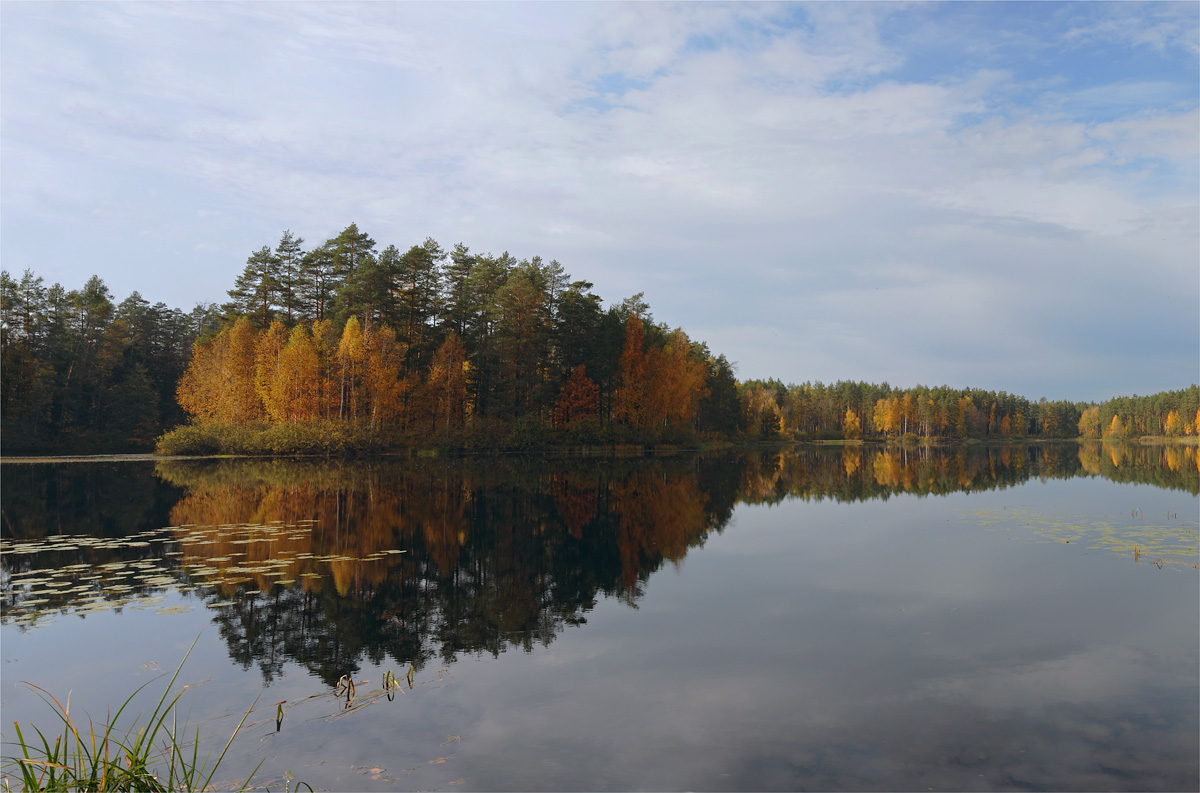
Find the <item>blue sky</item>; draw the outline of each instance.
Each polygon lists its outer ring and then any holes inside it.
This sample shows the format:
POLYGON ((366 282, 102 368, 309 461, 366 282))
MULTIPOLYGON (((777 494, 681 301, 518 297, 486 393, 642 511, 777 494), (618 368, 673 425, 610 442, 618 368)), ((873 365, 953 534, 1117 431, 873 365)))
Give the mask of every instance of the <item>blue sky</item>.
POLYGON ((222 301, 251 252, 291 229, 313 247, 354 221, 379 243, 405 248, 431 235, 445 246, 557 260, 610 303, 643 291, 656 319, 681 327, 738 363, 738 375, 795 382, 846 379, 979 387, 1054 399, 1092 399, 1178 388, 1200 380, 1200 6, 1195 3, 668 4, 648 3, 6 3, 0 4, 0 263, 15 275, 28 268, 71 289, 98 273, 119 300, 134 291, 187 310, 198 301, 222 301))

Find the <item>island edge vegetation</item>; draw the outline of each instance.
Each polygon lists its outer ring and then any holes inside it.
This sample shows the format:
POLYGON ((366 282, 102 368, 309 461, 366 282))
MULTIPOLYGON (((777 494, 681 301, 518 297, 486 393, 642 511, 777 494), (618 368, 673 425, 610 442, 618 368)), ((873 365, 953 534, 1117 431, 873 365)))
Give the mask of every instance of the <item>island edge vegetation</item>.
POLYGON ((225 305, 201 304, 188 313, 145 301, 136 291, 117 305, 99 276, 71 292, 26 270, 20 279, 0 272, 0 404, 4 454, 84 453, 155 450, 167 454, 351 454, 433 448, 478 451, 633 445, 693 446, 703 442, 842 440, 1164 438, 1195 442, 1200 431, 1200 388, 1110 399, 1101 403, 1038 400, 980 389, 920 386, 904 389, 861 382, 784 384, 776 380, 737 382, 733 364, 678 328, 655 322, 640 293, 605 308, 587 280, 573 280, 557 262, 473 253, 462 243, 447 251, 431 238, 402 252, 392 244, 379 251, 374 240, 354 225, 307 252, 303 241, 285 230, 277 245, 252 252, 225 305))

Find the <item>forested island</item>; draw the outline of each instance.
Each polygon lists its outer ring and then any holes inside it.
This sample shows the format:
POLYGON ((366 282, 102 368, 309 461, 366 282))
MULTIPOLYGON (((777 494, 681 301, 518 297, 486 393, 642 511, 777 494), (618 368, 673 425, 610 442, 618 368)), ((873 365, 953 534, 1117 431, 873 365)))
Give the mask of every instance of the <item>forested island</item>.
POLYGON ((707 442, 994 440, 1095 438, 1196 438, 1200 427, 1200 387, 1093 403, 1029 399, 1008 393, 946 386, 902 388, 862 382, 784 384, 776 380, 736 380, 734 364, 679 328, 655 321, 641 293, 606 306, 587 280, 573 280, 558 262, 473 253, 462 243, 447 251, 431 238, 403 252, 392 244, 381 249, 353 223, 338 235, 307 251, 303 241, 286 230, 277 244, 252 252, 225 305, 199 304, 188 313, 132 294, 117 304, 99 276, 69 291, 26 270, 20 279, 0 271, 0 441, 4 455, 157 451, 167 454, 348 454, 437 448, 452 451, 535 450, 553 447, 692 446, 707 442))

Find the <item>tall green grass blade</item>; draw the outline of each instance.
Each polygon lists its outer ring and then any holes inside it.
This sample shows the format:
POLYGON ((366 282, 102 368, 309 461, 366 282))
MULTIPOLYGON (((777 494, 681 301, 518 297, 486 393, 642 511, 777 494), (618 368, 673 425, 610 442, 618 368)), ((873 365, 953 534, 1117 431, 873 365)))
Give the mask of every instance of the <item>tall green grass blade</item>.
MULTIPOLYGON (((256 696, 214 760, 210 749, 202 761, 199 755, 201 736, 198 728, 191 746, 179 742, 181 731, 178 718, 179 701, 187 687, 172 696, 172 691, 187 659, 198 642, 199 635, 189 648, 148 716, 138 716, 128 728, 118 728, 118 723, 133 701, 153 680, 139 686, 101 726, 90 720, 85 731, 78 728, 70 715, 70 695, 65 705, 42 687, 27 683, 48 706, 62 724, 62 734, 55 736, 53 746, 45 734, 34 725, 35 742, 23 732, 19 723, 14 723, 20 755, 3 757, 5 769, 16 765, 24 789, 39 791, 73 790, 90 791, 125 790, 150 791, 188 791, 210 789, 217 772, 258 701, 256 696)), ((245 791, 265 760, 260 762, 240 788, 245 791)))

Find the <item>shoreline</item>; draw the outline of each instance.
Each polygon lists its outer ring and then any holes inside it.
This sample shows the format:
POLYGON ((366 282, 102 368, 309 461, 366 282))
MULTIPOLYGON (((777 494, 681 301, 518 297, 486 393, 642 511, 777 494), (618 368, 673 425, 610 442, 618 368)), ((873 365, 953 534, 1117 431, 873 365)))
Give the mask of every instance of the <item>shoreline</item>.
POLYGON ((643 447, 636 444, 622 444, 614 446, 553 447, 532 450, 486 450, 476 451, 430 447, 411 447, 401 450, 346 455, 313 453, 165 455, 145 452, 129 453, 43 455, 0 455, 0 464, 37 464, 172 461, 230 459, 311 459, 416 458, 501 457, 525 455, 552 456, 603 456, 624 457, 742 449, 755 449, 792 446, 817 446, 821 447, 860 446, 908 447, 927 446, 1049 444, 1068 443, 1119 443, 1143 446, 1200 446, 1200 436, 1177 437, 1145 436, 1138 438, 1118 440, 1085 438, 965 439, 952 438, 922 439, 912 442, 889 439, 826 440, 820 441, 756 441, 703 443, 696 446, 679 446, 667 445, 643 447))

